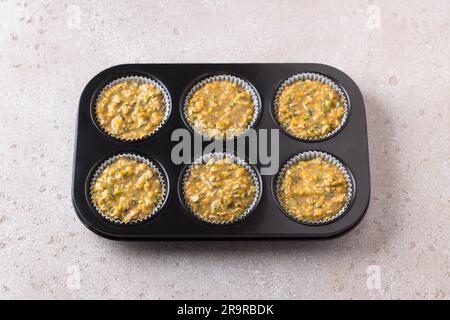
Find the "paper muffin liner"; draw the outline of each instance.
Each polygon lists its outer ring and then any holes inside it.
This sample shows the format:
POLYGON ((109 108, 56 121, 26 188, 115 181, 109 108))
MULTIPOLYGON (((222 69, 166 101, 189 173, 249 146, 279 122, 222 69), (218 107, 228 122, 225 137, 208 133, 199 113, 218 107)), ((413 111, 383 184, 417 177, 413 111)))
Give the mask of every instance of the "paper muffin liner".
POLYGON ((249 82, 233 75, 222 74, 209 77, 195 84, 189 91, 186 96, 184 100, 182 113, 186 123, 197 133, 209 139, 220 139, 224 140, 231 139, 244 135, 253 127, 254 127, 261 113, 262 106, 260 97, 255 87, 249 82), (206 133, 201 131, 200 128, 195 127, 194 124, 189 121, 187 113, 187 108, 190 100, 193 94, 202 87, 207 84, 214 81, 228 81, 234 83, 248 91, 250 93, 254 107, 254 112, 253 116, 246 129, 241 133, 230 137, 216 136, 211 136, 206 133))
POLYGON ((326 139, 336 134, 343 127, 347 120, 349 112, 349 103, 346 95, 339 85, 335 82, 329 78, 321 74, 308 72, 306 73, 300 73, 292 76, 283 82, 278 88, 274 98, 273 104, 274 118, 284 133, 296 139, 304 141, 308 141, 312 142, 326 139), (332 131, 326 134, 321 136, 313 137, 297 136, 287 131, 285 127, 281 124, 278 118, 278 110, 279 104, 278 102, 281 94, 285 88, 285 87, 294 83, 303 80, 310 80, 319 81, 330 86, 343 98, 345 111, 339 126, 332 131))
POLYGON ((330 154, 319 151, 308 151, 296 155, 289 159, 278 173, 275 184, 275 196, 278 203, 284 213, 294 220, 301 223, 317 225, 331 222, 344 214, 348 209, 353 198, 354 190, 353 180, 352 179, 350 173, 343 163, 330 154), (337 167, 343 174, 348 186, 347 191, 346 201, 340 211, 331 217, 327 217, 321 220, 315 221, 300 218, 291 213, 284 207, 279 195, 281 183, 287 169, 293 165, 300 161, 305 161, 314 159, 319 157, 337 167))
POLYGON ((164 204, 166 197, 168 193, 167 189, 168 189, 167 181, 158 166, 148 159, 142 156, 130 153, 123 153, 114 156, 108 159, 101 164, 99 166, 96 170, 91 179, 90 188, 90 199, 92 204, 96 210, 102 217, 111 222, 122 225, 129 225, 138 224, 146 221, 155 216, 162 208, 164 204), (101 173, 110 165, 115 161, 122 158, 125 158, 138 161, 138 162, 147 164, 150 168, 154 169, 157 173, 161 184, 162 192, 162 196, 160 202, 155 206, 154 210, 144 217, 138 220, 134 220, 129 222, 125 222, 117 219, 114 219, 104 214, 96 205, 92 197, 93 195, 93 188, 96 181, 101 173))
POLYGON ((250 215, 254 210, 257 206, 261 197, 262 187, 261 181, 259 175, 255 169, 242 159, 234 155, 229 153, 219 152, 214 153, 206 154, 194 160, 192 164, 186 169, 182 178, 181 189, 182 200, 191 213, 197 218, 202 221, 215 225, 219 226, 226 225, 230 225, 241 221, 250 215), (198 165, 207 163, 211 159, 218 160, 225 159, 223 158, 231 159, 233 163, 243 166, 250 174, 256 190, 253 201, 245 211, 240 215, 229 221, 223 222, 211 221, 200 215, 196 213, 194 209, 190 207, 184 193, 184 186, 186 182, 189 175, 191 169, 193 165, 198 165))
POLYGON ((124 77, 118 78, 104 86, 103 88, 97 96, 95 104, 94 112, 96 121, 98 125, 104 133, 113 138, 121 141, 125 141, 129 142, 138 141, 148 138, 156 134, 167 122, 170 117, 172 109, 172 103, 170 95, 168 89, 160 82, 147 77, 141 76, 128 76, 124 77), (163 95, 163 100, 165 104, 165 113, 163 118, 161 122, 155 129, 144 136, 143 137, 128 139, 113 135, 104 128, 101 124, 97 114, 97 110, 98 102, 100 98, 104 93, 107 90, 113 86, 124 81, 136 81, 140 84, 149 84, 154 86, 160 90, 163 95))

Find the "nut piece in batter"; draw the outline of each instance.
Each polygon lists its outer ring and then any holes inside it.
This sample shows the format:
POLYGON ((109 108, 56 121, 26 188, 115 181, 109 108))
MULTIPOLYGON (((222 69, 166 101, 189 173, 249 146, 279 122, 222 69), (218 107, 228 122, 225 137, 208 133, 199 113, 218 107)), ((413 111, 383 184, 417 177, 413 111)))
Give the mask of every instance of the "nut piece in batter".
POLYGON ((227 80, 221 80, 219 81, 213 81, 204 85, 199 89, 193 93, 188 102, 185 112, 187 120, 197 131, 212 138, 231 138, 244 133, 247 129, 253 118, 255 111, 255 106, 250 92, 238 84, 227 80))
POLYGON ((298 138, 310 139, 323 137, 340 127, 342 119, 346 111, 344 104, 344 97, 328 84, 315 80, 310 80, 299 80, 291 84, 284 87, 278 99, 278 107, 276 110, 276 117, 281 126, 290 134, 298 138))
POLYGON ((218 224, 228 223, 232 222, 241 217, 252 204, 256 194, 256 187, 254 182, 252 176, 244 166, 235 163, 229 158, 222 159, 211 159, 203 164, 195 164, 191 166, 183 183, 183 191, 185 200, 196 216, 205 221, 218 224))
POLYGON ((281 178, 281 182, 277 189, 278 197, 285 210, 295 218, 301 221, 310 222, 322 222, 327 221, 334 217, 343 208, 347 201, 348 183, 345 178, 344 174, 339 168, 327 161, 318 157, 311 160, 299 161, 291 165, 285 170, 284 174, 281 178))
POLYGON ((152 134, 162 122, 167 108, 162 91, 154 85, 136 80, 123 80, 102 91, 97 101, 95 112, 100 126, 109 134, 114 137, 125 140, 136 140, 152 134))
POLYGON ((91 197, 94 204, 100 213, 111 220, 120 221, 125 223, 142 220, 154 214, 155 209, 162 203, 164 192, 163 186, 159 176, 157 170, 142 162, 125 157, 119 157, 110 164, 98 175, 91 188, 91 197))

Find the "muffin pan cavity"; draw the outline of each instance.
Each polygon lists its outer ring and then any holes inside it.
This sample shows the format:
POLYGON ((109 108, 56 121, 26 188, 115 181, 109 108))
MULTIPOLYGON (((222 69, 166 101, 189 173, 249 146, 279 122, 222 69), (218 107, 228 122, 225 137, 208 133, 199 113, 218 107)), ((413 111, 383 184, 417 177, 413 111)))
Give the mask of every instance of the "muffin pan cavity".
MULTIPOLYGON (((362 95, 354 81, 343 72, 331 66, 306 63, 282 64, 130 64, 115 66, 101 72, 90 80, 81 94, 78 113, 72 188, 72 199, 75 211, 81 221, 92 231, 109 239, 124 240, 226 240, 331 238, 345 233, 355 227, 365 214, 370 201, 370 176, 365 108, 362 95), (125 79, 155 86, 160 92, 154 103, 164 102, 163 112, 155 115, 155 126, 131 139, 111 134, 99 120, 96 111, 98 102, 105 90, 125 79), (316 105, 308 114, 308 125, 328 125, 327 112, 334 108, 344 108, 337 111, 332 128, 323 134, 312 137, 297 136, 287 131, 277 117, 278 99, 287 86, 299 80, 314 80, 331 87, 319 87, 320 94, 314 97, 316 105), (310 198, 298 202, 318 217, 326 210, 330 215, 310 221, 297 209, 294 216, 279 198, 281 179, 292 164, 319 157, 333 166, 336 181, 346 189, 333 189, 335 185, 319 173, 319 181, 324 181, 324 190, 330 193, 323 198, 309 195, 318 189, 297 183, 295 192, 302 196, 306 192, 310 198), (200 102, 193 108, 209 108, 205 114, 195 112, 196 116, 205 117, 216 108, 233 108, 242 103, 235 114, 221 109, 231 116, 248 113, 246 117, 225 118, 219 124, 220 131, 229 126, 237 130, 233 137, 211 136, 193 125, 185 112, 190 98, 206 84, 224 80, 236 84, 245 91, 236 91, 226 84, 214 103, 200 102), (140 176, 130 178, 124 182, 121 177, 135 172, 125 166, 118 178, 126 188, 147 190, 149 197, 141 199, 120 199, 121 190, 111 189, 116 192, 106 206, 102 194, 93 198, 93 193, 107 192, 108 184, 95 187, 96 180, 108 166, 121 156, 148 165, 152 172, 135 170, 138 175, 157 175, 160 182, 160 189, 150 185, 140 188, 139 183, 154 183, 155 179, 139 180, 140 176), (189 206, 183 187, 193 165, 224 158, 239 166, 221 176, 213 173, 198 184, 212 192, 207 196, 216 197, 216 201, 205 201, 215 212, 206 212, 207 219, 189 206), (252 149, 247 144, 243 153, 236 145, 245 140, 253 128, 257 134, 256 160, 247 154, 252 149), (130 219, 139 204, 152 210, 136 219, 130 219), (187 163, 173 157, 182 143, 188 147, 182 157, 187 163), (260 133, 266 134, 269 142, 275 139, 277 147, 262 145, 260 133), (263 155, 268 153, 276 170, 268 171, 263 155), (318 202, 333 198, 340 207, 324 206, 318 202), (236 191, 232 188, 235 180, 243 179, 238 185, 246 186, 246 190, 236 191), (235 145, 234 150, 212 148, 218 143, 228 147, 229 142, 235 145), (102 211, 109 209, 108 205, 119 208, 121 214, 102 211), (242 95, 234 100, 226 95, 230 93, 242 95), (226 209, 235 210, 235 216, 228 217, 226 209), (308 201, 314 201, 312 209, 307 207, 308 201), (220 200, 223 195, 231 198, 226 201, 220 200), (250 105, 255 109, 248 111, 250 105), (323 101, 316 100, 325 97, 323 101)), ((149 113, 141 118, 133 113, 132 129, 139 127, 145 119, 151 117, 149 113)), ((192 185, 189 194, 194 202, 204 195, 192 185)), ((139 105, 151 101, 153 93, 139 98, 139 105)), ((133 107, 131 112, 148 112, 133 107)), ((303 126, 302 122, 295 118, 295 125, 303 126)), ((126 96, 130 93, 124 88, 122 95, 126 96)), ((128 104, 120 111, 126 114, 128 104)), ((120 127, 120 118, 113 126, 120 127)), ((221 120, 212 117, 210 123, 221 120)), ((287 111, 297 107, 295 102, 287 111)), ((121 103, 117 98, 113 104, 121 103)))
POLYGON ((115 155, 111 157, 99 165, 92 176, 88 192, 92 203, 98 213, 107 220, 114 223, 123 224, 135 224, 147 221, 159 212, 163 206, 167 197, 169 185, 165 170, 158 164, 148 159, 137 154, 128 153, 115 155))
POLYGON ((258 119, 261 112, 261 100, 256 90, 252 84, 245 80, 236 76, 223 74, 208 77, 198 82, 192 87, 184 98, 184 104, 182 110, 182 114, 187 125, 191 127, 197 133, 211 139, 232 139, 245 134, 249 129, 254 127, 258 119))
POLYGON ((194 160, 192 164, 186 167, 180 175, 179 190, 180 197, 191 213, 202 221, 213 225, 226 226, 237 223, 246 218, 254 211, 258 204, 261 197, 262 188, 260 175, 257 170, 242 159, 233 154, 217 152, 204 155, 194 160), (236 188, 238 186, 244 184, 244 187, 236 188), (198 210, 192 207, 194 204, 198 210))
POLYGON ((329 78, 321 74, 308 72, 291 76, 280 85, 274 98, 273 105, 274 118, 284 133, 301 141, 311 142, 324 140, 333 136, 344 126, 348 117, 349 109, 348 99, 346 95, 339 85, 329 78))

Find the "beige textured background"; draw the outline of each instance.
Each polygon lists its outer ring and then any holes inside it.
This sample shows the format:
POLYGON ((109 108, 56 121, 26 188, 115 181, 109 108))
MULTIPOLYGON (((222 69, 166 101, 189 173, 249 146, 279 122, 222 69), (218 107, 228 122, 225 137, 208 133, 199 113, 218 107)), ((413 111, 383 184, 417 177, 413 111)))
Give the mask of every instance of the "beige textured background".
POLYGON ((450 298, 450 76, 450 1, 89 1, 32 1, 0 0, 0 274, 0 298, 383 298, 450 298), (88 80, 104 68, 126 62, 318 62, 333 65, 348 73, 359 85, 365 98, 368 118, 372 184, 372 201, 367 216, 359 226, 345 237, 325 242, 159 243, 121 243, 105 240, 88 231, 77 219, 72 207, 70 194, 74 133, 78 97, 88 80), (379 266, 381 273, 381 290, 367 288, 368 267, 372 265, 379 266), (80 290, 73 290, 69 284, 78 269, 81 277, 80 290), (377 9, 380 19, 377 26, 377 9))

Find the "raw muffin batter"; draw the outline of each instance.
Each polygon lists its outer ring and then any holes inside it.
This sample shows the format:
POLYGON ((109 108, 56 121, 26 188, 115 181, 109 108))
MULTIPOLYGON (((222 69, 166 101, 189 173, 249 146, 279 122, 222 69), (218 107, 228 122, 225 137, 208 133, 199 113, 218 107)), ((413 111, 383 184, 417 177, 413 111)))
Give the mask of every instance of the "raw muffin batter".
POLYGON ((147 164, 133 159, 123 157, 116 160, 105 168, 97 178, 91 190, 92 201, 105 217, 124 222, 130 222, 140 220, 152 214, 157 205, 163 200, 163 190, 159 176, 156 170, 152 168, 147 164))
POLYGON ((188 172, 183 188, 184 196, 188 205, 198 217, 206 221, 217 223, 225 223, 230 222, 243 214, 253 202, 256 192, 256 188, 251 175, 246 168, 241 165, 234 163, 228 158, 222 159, 210 159, 206 164, 193 165, 188 172))
POLYGON ((297 162, 286 169, 282 178, 281 183, 278 189, 278 197, 285 210, 301 221, 314 222, 320 222, 331 218, 337 214, 345 204, 347 200, 347 196, 348 184, 342 171, 334 165, 319 157, 311 160, 297 162))
POLYGON ((338 128, 345 113, 344 98, 334 89, 330 85, 314 80, 299 80, 285 87, 280 94, 278 102, 278 108, 276 112, 276 117, 283 128, 289 133, 296 137, 303 138, 316 138, 324 136, 338 128))
POLYGON ((166 111, 166 107, 163 94, 160 89, 152 84, 146 83, 141 83, 136 80, 125 80, 111 86, 102 92, 97 102, 96 109, 96 116, 101 127, 109 134, 120 139, 131 140, 142 138, 153 133, 163 120, 166 111))
POLYGON ((186 108, 186 115, 189 123, 200 132, 214 138, 231 138, 245 132, 253 117, 255 109, 251 94, 247 90, 235 83, 230 81, 220 81, 214 81, 206 84, 196 91, 191 97, 186 108))

